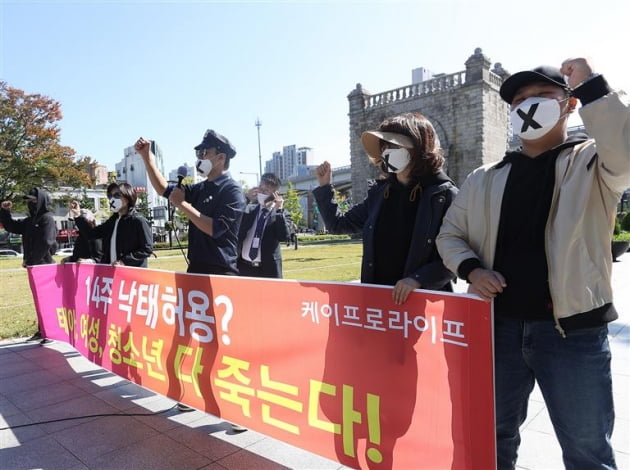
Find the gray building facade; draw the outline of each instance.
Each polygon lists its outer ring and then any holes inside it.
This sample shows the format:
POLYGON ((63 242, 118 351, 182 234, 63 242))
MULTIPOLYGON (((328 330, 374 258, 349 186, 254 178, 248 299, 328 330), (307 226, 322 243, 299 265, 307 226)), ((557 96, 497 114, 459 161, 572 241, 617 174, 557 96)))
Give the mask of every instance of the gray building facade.
POLYGON ((467 174, 480 165, 501 159, 506 151, 510 137, 510 131, 508 105, 500 99, 499 90, 502 81, 509 75, 498 62, 491 71, 491 61, 478 47, 465 62, 465 70, 450 74, 439 74, 430 79, 388 91, 372 94, 359 83, 348 96, 349 108, 349 130, 352 176, 352 197, 354 201, 362 201, 367 194, 368 180, 378 177, 378 170, 370 164, 359 139, 363 131, 376 128, 383 119, 405 112, 420 112, 430 120, 436 129, 446 158, 446 172, 460 186, 467 174))

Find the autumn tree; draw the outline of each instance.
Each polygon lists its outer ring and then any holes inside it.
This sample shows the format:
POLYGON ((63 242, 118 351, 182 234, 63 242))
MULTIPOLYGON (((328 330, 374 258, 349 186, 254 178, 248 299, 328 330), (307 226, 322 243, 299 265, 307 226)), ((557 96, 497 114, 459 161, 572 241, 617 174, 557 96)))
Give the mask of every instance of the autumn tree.
MULTIPOLYGON (((33 187, 43 187, 49 190, 54 190, 61 186, 82 187, 92 187, 92 182, 88 176, 87 167, 93 163, 89 157, 75 158, 75 151, 70 147, 61 145, 59 122, 62 118, 60 104, 52 99, 38 94, 27 94, 22 90, 9 86, 6 82, 0 81, 0 200, 13 199, 18 195, 25 194, 33 187)), ((15 200, 18 205, 21 201, 15 200)))

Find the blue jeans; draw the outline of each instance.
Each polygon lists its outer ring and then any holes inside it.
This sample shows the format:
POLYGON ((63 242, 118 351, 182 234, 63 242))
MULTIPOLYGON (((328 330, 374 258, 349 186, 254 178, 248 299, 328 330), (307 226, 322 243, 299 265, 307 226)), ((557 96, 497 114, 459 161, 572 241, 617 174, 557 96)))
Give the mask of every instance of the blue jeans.
POLYGON ((557 332, 552 321, 523 321, 495 317, 495 393, 497 445, 497 466, 499 470, 515 468, 520 440, 519 428, 526 418, 529 396, 536 380, 540 388, 558 440, 562 449, 564 465, 568 469, 616 469, 614 454, 610 441, 614 422, 614 413, 610 364, 611 356, 607 336, 608 326, 569 331, 565 339, 557 332))

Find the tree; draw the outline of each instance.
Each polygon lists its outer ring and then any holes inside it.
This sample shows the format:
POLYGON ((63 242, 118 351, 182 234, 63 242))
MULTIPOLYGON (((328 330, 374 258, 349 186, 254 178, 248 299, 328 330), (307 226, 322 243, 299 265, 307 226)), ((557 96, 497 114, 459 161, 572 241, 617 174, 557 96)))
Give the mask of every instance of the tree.
MULTIPOLYGON (((60 145, 60 130, 58 124, 62 117, 60 104, 50 98, 37 94, 27 94, 22 90, 9 86, 6 82, 0 81, 0 200, 13 199, 16 195, 25 194, 33 187, 43 187, 49 190, 54 190, 61 186, 83 187, 92 185, 87 170, 88 166, 93 163, 90 157, 75 158, 75 151, 70 147, 60 145)), ((14 201, 20 205, 21 201, 14 201)))
POLYGON ((150 226, 154 225, 153 224, 153 218, 151 209, 148 203, 148 195, 146 191, 137 191, 136 209, 147 221, 150 226))
POLYGON ((248 195, 247 194, 251 189, 251 188, 245 180, 241 179, 237 181, 238 183, 241 187, 244 195, 248 195))
POLYGON ((294 224, 298 227, 303 227, 303 215, 302 208, 300 203, 299 196, 292 183, 290 181, 288 184, 288 189, 285 197, 284 198, 284 208, 290 215, 294 224))
POLYGON ((337 214, 341 215, 345 214, 350 208, 350 202, 347 196, 343 194, 339 191, 337 189, 333 189, 334 199, 337 203, 337 214))

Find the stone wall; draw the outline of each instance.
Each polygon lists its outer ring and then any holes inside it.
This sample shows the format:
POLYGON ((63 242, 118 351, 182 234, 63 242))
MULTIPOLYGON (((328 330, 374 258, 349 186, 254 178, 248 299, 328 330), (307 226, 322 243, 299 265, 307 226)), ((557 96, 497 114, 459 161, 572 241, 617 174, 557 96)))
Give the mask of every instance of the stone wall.
POLYGON ((468 173, 482 164, 501 159, 507 147, 509 130, 508 107, 499 97, 499 86, 508 75, 499 63, 490 71, 490 61, 478 47, 465 63, 466 70, 447 75, 442 75, 427 81, 375 94, 370 93, 359 84, 348 96, 349 106, 349 129, 352 175, 352 195, 355 202, 363 201, 367 193, 368 181, 378 176, 378 170, 370 163, 360 143, 360 136, 363 131, 376 128, 385 118, 405 112, 421 112, 432 122, 440 139, 446 159, 446 170, 459 186, 468 173))

